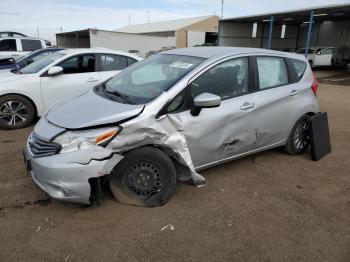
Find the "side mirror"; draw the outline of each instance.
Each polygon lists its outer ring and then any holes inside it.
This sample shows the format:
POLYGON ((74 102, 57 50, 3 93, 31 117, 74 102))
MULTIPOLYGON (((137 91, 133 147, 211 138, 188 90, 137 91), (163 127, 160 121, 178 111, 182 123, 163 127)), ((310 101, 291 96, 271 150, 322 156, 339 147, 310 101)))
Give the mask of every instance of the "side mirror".
POLYGON ((55 66, 51 67, 48 71, 48 75, 51 76, 55 76, 59 75, 63 73, 63 68, 59 66, 55 66))
POLYGON ((191 114, 194 116, 198 116, 202 108, 208 108, 219 107, 221 103, 221 97, 210 93, 203 93, 194 98, 193 103, 194 105, 192 109, 191 110, 191 114))

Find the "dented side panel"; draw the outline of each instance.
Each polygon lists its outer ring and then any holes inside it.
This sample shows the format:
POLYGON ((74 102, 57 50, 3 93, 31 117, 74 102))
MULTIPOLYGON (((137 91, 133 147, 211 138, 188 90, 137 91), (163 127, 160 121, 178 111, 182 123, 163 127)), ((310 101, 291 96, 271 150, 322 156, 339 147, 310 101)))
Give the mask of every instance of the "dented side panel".
POLYGON ((239 109, 243 104, 252 100, 255 94, 247 95, 225 100, 221 103, 220 107, 214 108, 204 109, 200 112, 199 116, 193 117, 188 110, 179 114, 183 126, 186 139, 193 160, 194 166, 198 167, 254 149, 256 145, 256 117, 254 113, 254 109, 246 111, 239 109))

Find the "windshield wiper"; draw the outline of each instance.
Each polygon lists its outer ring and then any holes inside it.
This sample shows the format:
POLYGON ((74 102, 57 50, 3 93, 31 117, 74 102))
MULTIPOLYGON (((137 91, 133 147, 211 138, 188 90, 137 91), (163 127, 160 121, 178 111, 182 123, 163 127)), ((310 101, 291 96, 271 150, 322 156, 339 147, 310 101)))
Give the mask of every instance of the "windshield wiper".
POLYGON ((132 101, 131 97, 128 96, 121 93, 117 91, 109 91, 106 89, 105 89, 108 94, 111 94, 121 98, 125 101, 130 104, 134 104, 133 99, 132 101))

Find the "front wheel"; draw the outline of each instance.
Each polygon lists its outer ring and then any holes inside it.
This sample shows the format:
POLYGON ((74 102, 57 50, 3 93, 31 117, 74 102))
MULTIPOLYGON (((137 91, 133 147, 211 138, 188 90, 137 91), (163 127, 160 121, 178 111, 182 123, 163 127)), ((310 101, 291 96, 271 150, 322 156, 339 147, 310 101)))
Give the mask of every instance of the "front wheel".
POLYGON ((110 184, 110 188, 113 195, 119 202, 139 206, 159 206, 168 202, 175 192, 177 180, 175 167, 171 159, 161 150, 157 148, 147 146, 132 151, 126 154, 124 158, 111 173, 110 184))
POLYGON ((310 126, 308 120, 309 116, 304 116, 298 120, 294 126, 292 130, 288 139, 288 141, 284 149, 285 152, 293 155, 297 154, 301 154, 305 152, 308 147, 310 143, 311 138, 310 137, 310 126))
POLYGON ((25 127, 29 125, 33 122, 35 115, 35 110, 31 102, 27 99, 21 96, 17 95, 6 95, 0 98, 0 128, 7 129, 17 129, 25 127))

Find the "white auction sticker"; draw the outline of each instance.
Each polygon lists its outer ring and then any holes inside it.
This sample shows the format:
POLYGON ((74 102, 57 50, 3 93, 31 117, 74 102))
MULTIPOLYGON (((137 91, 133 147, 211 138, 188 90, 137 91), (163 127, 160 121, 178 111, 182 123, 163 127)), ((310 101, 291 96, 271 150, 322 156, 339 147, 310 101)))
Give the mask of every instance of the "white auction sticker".
POLYGON ((193 64, 180 62, 173 62, 170 66, 170 67, 177 68, 181 68, 186 69, 190 68, 193 64))

